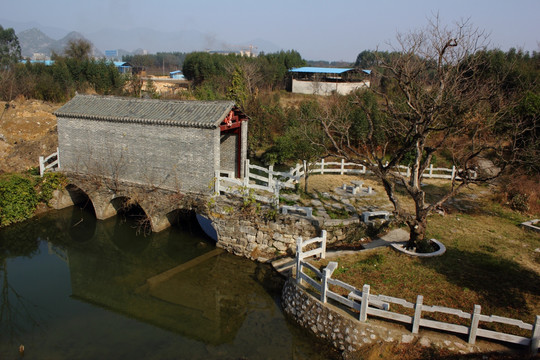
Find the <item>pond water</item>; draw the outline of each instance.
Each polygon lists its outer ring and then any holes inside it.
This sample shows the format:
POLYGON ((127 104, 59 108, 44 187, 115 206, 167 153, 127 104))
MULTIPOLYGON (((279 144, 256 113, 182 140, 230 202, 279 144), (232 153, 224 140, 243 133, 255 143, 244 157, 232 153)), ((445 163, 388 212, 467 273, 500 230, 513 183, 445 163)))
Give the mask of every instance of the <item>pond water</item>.
POLYGON ((221 252, 204 234, 192 217, 180 225, 156 234, 143 234, 135 220, 118 216, 105 221, 97 221, 92 213, 76 207, 63 210, 52 212, 0 231, 0 359, 20 359, 19 346, 24 345, 24 359, 323 359, 336 358, 336 354, 306 335, 304 331, 286 319, 281 311, 279 301, 281 283, 267 266, 221 252))

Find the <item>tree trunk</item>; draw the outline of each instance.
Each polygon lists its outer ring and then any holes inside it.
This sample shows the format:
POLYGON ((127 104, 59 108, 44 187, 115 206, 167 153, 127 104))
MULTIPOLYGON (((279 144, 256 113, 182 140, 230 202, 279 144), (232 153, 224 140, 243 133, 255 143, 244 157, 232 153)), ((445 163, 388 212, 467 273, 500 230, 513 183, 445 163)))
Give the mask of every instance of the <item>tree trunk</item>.
POLYGON ((425 238, 426 229, 427 225, 427 216, 422 216, 424 217, 418 218, 413 221, 407 222, 410 230, 410 237, 406 245, 406 249, 412 250, 416 248, 419 242, 423 241, 425 238))

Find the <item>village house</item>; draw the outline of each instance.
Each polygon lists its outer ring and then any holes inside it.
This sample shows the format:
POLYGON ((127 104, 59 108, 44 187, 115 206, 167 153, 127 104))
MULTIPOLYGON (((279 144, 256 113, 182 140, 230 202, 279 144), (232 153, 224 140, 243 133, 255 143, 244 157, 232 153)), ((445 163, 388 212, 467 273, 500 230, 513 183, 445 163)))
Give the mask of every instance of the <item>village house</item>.
POLYGON ((361 70, 353 68, 334 68, 312 67, 302 67, 289 70, 291 77, 291 81, 290 88, 293 93, 323 95, 328 95, 335 93, 345 95, 357 89, 370 87, 370 81, 368 76, 371 74, 371 70, 361 70))

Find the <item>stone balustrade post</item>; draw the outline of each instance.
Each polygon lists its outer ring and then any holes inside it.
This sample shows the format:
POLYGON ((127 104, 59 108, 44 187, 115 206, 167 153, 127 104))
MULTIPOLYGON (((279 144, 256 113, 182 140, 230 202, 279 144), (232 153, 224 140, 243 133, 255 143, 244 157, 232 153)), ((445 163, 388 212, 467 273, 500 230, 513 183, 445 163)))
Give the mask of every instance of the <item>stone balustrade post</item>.
POLYGON ((360 311, 359 320, 363 322, 367 321, 367 312, 369 304, 369 298, 370 286, 366 283, 363 287, 362 292, 361 303, 361 307, 360 311))
POLYGON ((469 334, 469 337, 468 342, 471 344, 475 344, 477 331, 479 322, 479 318, 481 311, 481 306, 479 305, 474 305, 474 310, 472 316, 469 334))
POLYGON ((412 332, 413 334, 417 334, 419 330, 421 315, 423 303, 423 296, 418 294, 415 306, 415 311, 413 319, 412 328, 412 332))

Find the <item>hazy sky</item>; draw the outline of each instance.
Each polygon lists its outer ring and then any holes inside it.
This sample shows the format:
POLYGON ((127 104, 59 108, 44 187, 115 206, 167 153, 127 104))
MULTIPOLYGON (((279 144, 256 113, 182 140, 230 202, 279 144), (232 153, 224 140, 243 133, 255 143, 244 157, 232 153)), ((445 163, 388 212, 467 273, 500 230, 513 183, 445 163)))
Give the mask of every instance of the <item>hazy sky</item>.
POLYGON ((385 48, 385 43, 394 39, 396 32, 405 32, 425 26, 430 15, 438 12, 443 20, 448 23, 468 17, 475 26, 490 32, 490 39, 493 46, 506 50, 511 47, 522 48, 529 51, 540 51, 540 0, 393 0, 372 0, 368 1, 340 0, 325 1, 319 0, 159 0, 155 1, 145 0, 0 0, 0 18, 24 22, 36 21, 45 26, 50 26, 87 33, 91 33, 103 28, 129 29, 136 27, 144 27, 162 31, 196 30, 231 44, 245 43, 253 39, 260 38, 271 42, 284 49, 297 49, 305 59, 314 60, 318 59, 354 61, 359 52, 366 49, 385 48))

